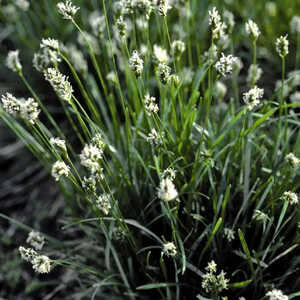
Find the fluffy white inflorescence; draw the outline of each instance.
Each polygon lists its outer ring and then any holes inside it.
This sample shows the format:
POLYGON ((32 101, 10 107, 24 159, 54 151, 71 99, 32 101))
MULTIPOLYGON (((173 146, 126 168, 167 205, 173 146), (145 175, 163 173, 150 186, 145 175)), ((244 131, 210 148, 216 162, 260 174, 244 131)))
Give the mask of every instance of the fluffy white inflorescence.
POLYGON ((168 11, 169 10, 173 7, 169 4, 169 0, 159 0, 158 3, 158 8, 157 8, 159 13, 163 16, 166 16, 168 11))
POLYGON ((300 34, 300 16, 294 16, 291 21, 290 24, 291 32, 296 34, 300 34))
POLYGON ((167 84, 170 78, 171 69, 167 64, 163 63, 159 63, 158 67, 157 68, 157 73, 160 80, 163 84, 167 84))
POLYGON ((53 147, 57 148, 66 152, 67 150, 66 145, 66 141, 57 137, 51 137, 50 139, 50 143, 53 147))
POLYGON ((278 38, 277 39, 275 44, 276 46, 276 50, 280 57, 285 57, 289 52, 288 48, 289 44, 289 41, 287 39, 287 34, 286 36, 282 36, 278 38))
POLYGON ((287 192, 284 192, 282 196, 282 200, 287 201, 290 203, 288 204, 294 205, 298 204, 298 197, 296 193, 289 191, 285 191, 287 192))
POLYGON ((44 74, 45 78, 51 85, 60 98, 65 101, 69 103, 70 103, 72 97, 73 89, 69 81, 68 82, 68 77, 62 74, 57 70, 54 68, 48 68, 45 72, 44 74))
POLYGON ((49 38, 45 39, 42 39, 42 41, 40 45, 40 48, 48 48, 52 50, 59 51, 59 41, 55 39, 49 38))
POLYGON ((15 72, 20 72, 22 70, 22 66, 20 62, 19 55, 19 50, 15 50, 13 51, 9 51, 9 52, 6 59, 6 66, 10 69, 15 72))
POLYGON ((285 159, 287 163, 288 163, 294 168, 298 168, 300 165, 300 159, 293 154, 294 153, 288 153, 290 154, 286 155, 285 159))
POLYGON ((176 59, 180 58, 183 53, 184 52, 186 47, 185 48, 185 43, 180 40, 177 40, 173 41, 173 42, 171 46, 172 52, 172 53, 176 59))
POLYGON ((20 116, 24 119, 28 121, 32 124, 35 124, 36 120, 37 120, 40 113, 39 105, 33 98, 29 98, 25 101, 20 101, 20 116))
POLYGON ((51 263, 50 258, 44 255, 38 255, 33 259, 32 264, 33 269, 38 273, 42 273, 41 274, 45 273, 49 273, 51 269, 51 263))
POLYGON ((152 128, 150 133, 148 134, 146 139, 147 139, 148 143, 149 141, 151 145, 155 145, 158 146, 163 144, 164 133, 161 134, 161 135, 154 129, 156 128, 152 128))
POLYGON ((215 65, 216 70, 221 74, 224 76, 226 76, 232 73, 233 69, 233 65, 234 65, 237 59, 237 58, 231 55, 225 56, 224 53, 221 53, 222 56, 221 57, 217 63, 215 65))
POLYGON ((269 219, 268 215, 259 210, 255 210, 253 215, 252 218, 254 220, 259 222, 266 223, 269 219))
POLYGON ((249 110, 251 110, 260 103, 261 98, 262 99, 264 92, 264 90, 255 86, 247 92, 243 94, 243 100, 247 106, 249 110))
POLYGON ((104 215, 108 215, 110 210, 111 210, 111 198, 110 194, 106 193, 105 193, 101 195, 96 199, 96 205, 98 209, 102 211, 104 215))
POLYGON ((80 155, 79 155, 81 163, 84 167, 88 168, 91 172, 91 173, 95 173, 99 170, 100 166, 100 161, 102 158, 103 153, 103 149, 96 146, 92 144, 86 144, 83 149, 80 155))
POLYGON ((146 94, 144 100, 145 107, 146 111, 149 116, 153 113, 158 113, 159 109, 158 105, 155 103, 156 99, 155 97, 152 97, 148 94, 146 94))
POLYGON ((284 295, 281 290, 274 289, 270 291, 265 295, 270 298, 268 299, 270 300, 288 300, 288 296, 284 295))
POLYGON ((3 108, 6 112, 14 116, 16 116, 18 112, 19 114, 20 108, 20 101, 15 97, 12 94, 8 93, 4 94, 6 95, 2 95, 1 99, 3 108))
POLYGON ((43 247, 45 243, 45 239, 43 235, 39 232, 35 231, 31 231, 28 236, 27 240, 25 241, 28 243, 34 248, 37 250, 41 250, 43 247))
POLYGON ((138 77, 142 74, 143 68, 144 63, 142 58, 140 57, 138 52, 136 51, 137 50, 133 51, 132 55, 129 60, 129 65, 132 70, 136 75, 138 77))
POLYGON ((162 47, 155 44, 153 48, 154 58, 157 63, 165 63, 169 61, 169 55, 167 53, 166 49, 162 48, 162 47))
POLYGON ((158 189, 158 198, 159 198, 164 201, 170 201, 175 200, 178 196, 178 192, 174 184, 171 179, 172 178, 166 177, 161 180, 160 185, 158 189))
POLYGON ((202 277, 203 279, 202 284, 202 288, 208 293, 218 293, 218 294, 224 289, 228 289, 228 284, 229 280, 225 278, 226 273, 222 270, 217 276, 216 273, 216 268, 217 266, 215 262, 211 261, 206 268, 207 273, 205 273, 202 277))
POLYGON ((247 33, 248 33, 253 40, 256 40, 259 36, 261 32, 260 31, 256 23, 250 19, 248 22, 246 22, 245 28, 247 33))
POLYGON ((28 262, 32 262, 35 257, 39 255, 38 254, 35 250, 31 248, 27 248, 20 246, 19 249, 20 254, 22 259, 28 262))
POLYGON ((233 230, 229 228, 224 228, 224 235, 228 241, 229 242, 230 242, 235 239, 235 234, 234 230, 233 230))
POLYGON ((62 161, 57 161, 53 164, 51 174, 55 179, 57 181, 59 181, 62 175, 68 177, 70 172, 70 167, 67 165, 62 161))
POLYGON ((72 20, 75 15, 79 9, 79 7, 74 6, 71 1, 67 0, 64 2, 60 2, 57 4, 58 12, 62 15, 64 19, 67 19, 72 20))
POLYGON ((212 10, 209 11, 209 25, 211 26, 212 32, 212 38, 217 40, 221 38, 224 34, 225 36, 225 29, 227 28, 226 24, 221 21, 221 17, 216 7, 213 7, 212 10))
POLYGON ((172 242, 166 242, 168 243, 164 243, 163 246, 162 255, 166 255, 171 257, 175 257, 177 253, 177 250, 175 244, 172 242))
POLYGON ((254 84, 260 79, 263 72, 261 68, 258 67, 258 65, 252 64, 251 64, 248 70, 247 82, 250 83, 254 83, 254 84))

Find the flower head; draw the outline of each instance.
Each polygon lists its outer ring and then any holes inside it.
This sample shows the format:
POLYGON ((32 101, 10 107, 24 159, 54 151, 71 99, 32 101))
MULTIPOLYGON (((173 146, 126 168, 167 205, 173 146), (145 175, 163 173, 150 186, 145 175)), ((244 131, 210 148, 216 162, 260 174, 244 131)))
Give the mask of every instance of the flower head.
POLYGON ((105 193, 101 195, 96 199, 96 205, 98 209, 102 211, 104 215, 108 215, 110 210, 111 210, 111 198, 110 194, 106 193, 105 193))
POLYGON ((19 50, 14 50, 16 51, 10 51, 7 56, 6 61, 6 66, 14 72, 21 72, 22 70, 22 66, 20 62, 19 55, 19 50))
POLYGON ((41 250, 43 247, 45 243, 45 239, 43 235, 39 232, 35 231, 31 231, 28 236, 27 240, 25 241, 28 243, 34 248, 37 250, 41 250))
POLYGON ((32 98, 29 98, 25 101, 20 101, 20 116, 24 119, 28 121, 32 124, 35 124, 36 120, 37 120, 39 115, 41 111, 39 108, 39 104, 32 98))
POLYGON ((59 41, 55 39, 49 38, 45 39, 42 39, 42 41, 40 45, 40 48, 48 48, 52 50, 59 51, 59 41))
POLYGON ((160 134, 154 129, 156 128, 152 128, 150 133, 148 134, 146 139, 147 139, 148 143, 149 141, 151 145, 155 145, 158 146, 163 144, 164 133, 163 132, 160 134))
POLYGON ((93 174, 97 172, 99 170, 100 166, 100 161, 102 158, 103 153, 103 149, 96 146, 92 144, 86 144, 83 149, 79 157, 82 165, 90 170, 93 174))
POLYGON ((172 242, 167 242, 163 244, 162 256, 163 254, 164 256, 164 254, 171 257, 175 257, 177 253, 177 250, 175 244, 172 242))
POLYGON ((50 144, 54 147, 59 149, 65 152, 67 151, 66 145, 66 141, 57 137, 51 137, 50 140, 50 144))
POLYGON ((171 179, 172 178, 166 177, 161 180, 160 185, 158 189, 158 198, 159 198, 164 201, 170 201, 175 200, 178 196, 178 192, 174 184, 171 179))
POLYGON ((19 249, 20 254, 22 259, 28 262, 32 262, 35 257, 39 255, 38 254, 35 250, 31 248, 27 248, 20 246, 19 249))
POLYGON ((166 49, 163 48, 155 44, 153 48, 154 58, 157 63, 165 63, 169 61, 169 55, 167 53, 166 49))
POLYGON ((282 200, 287 201, 290 203, 288 204, 294 205, 298 204, 298 197, 296 193, 289 191, 285 191, 287 192, 284 192, 282 196, 282 200))
POLYGON ((230 242, 235 239, 235 234, 234 230, 233 230, 230 228, 224 228, 224 235, 228 241, 229 242, 230 242))
POLYGON ((264 91, 263 89, 257 87, 257 86, 253 86, 255 87, 251 89, 247 92, 243 94, 243 99, 249 110, 251 110, 260 103, 260 99, 263 97, 264 91))
POLYGON ((161 16, 166 16, 169 9, 170 10, 172 8, 170 4, 169 5, 169 0, 158 0, 158 9, 157 7, 159 14, 163 15, 161 16))
POLYGON ((293 154, 294 153, 288 153, 290 154, 286 155, 285 159, 287 163, 288 163, 292 166, 290 167, 297 168, 300 166, 300 159, 293 154))
POLYGON ((35 271, 35 272, 43 274, 44 273, 49 273, 51 269, 51 263, 50 258, 44 255, 39 255, 35 257, 32 262, 32 266, 35 271))
POLYGON ((225 29, 227 28, 226 24, 221 21, 221 17, 216 7, 213 7, 212 10, 209 11, 209 25, 211 26, 212 34, 212 38, 217 40, 221 38, 225 33, 225 29))
POLYGON ((64 19, 67 19, 72 20, 79 9, 79 7, 74 6, 71 1, 67 0, 64 2, 60 2, 57 4, 58 12, 62 15, 64 19))
POLYGON ((138 52, 136 50, 134 51, 133 51, 132 55, 129 60, 129 63, 130 67, 132 70, 136 75, 138 77, 142 74, 143 68, 144 63, 142 58, 140 57, 138 52))
POLYGON ((186 46, 185 48, 185 43, 180 40, 177 40, 173 41, 173 42, 171 46, 172 52, 175 58, 179 59, 185 50, 186 46))
POLYGON ((170 78, 171 69, 168 65, 164 63, 160 63, 157 68, 157 73, 160 80, 163 84, 167 84, 170 78))
POLYGON ((287 34, 286 36, 280 36, 276 41, 276 50, 280 57, 284 58, 289 52, 288 48, 289 44, 289 42, 287 38, 287 34))
POLYGON ((9 93, 4 94, 6 95, 2 95, 1 99, 3 108, 6 112, 14 116, 16 116, 18 112, 19 114, 21 104, 19 100, 11 94, 9 93))
POLYGON ((233 69, 233 65, 234 65, 237 59, 237 58, 231 55, 225 56, 224 53, 221 53, 222 57, 219 60, 215 65, 216 70, 221 74, 224 76, 226 76, 232 73, 233 69))
POLYGON ((247 21, 245 27, 246 31, 254 41, 258 38, 261 32, 260 31, 256 23, 250 19, 248 22, 247 21))
POLYGON ((51 174, 55 179, 57 181, 59 181, 62 175, 68 177, 70 172, 70 167, 66 165, 63 161, 57 161, 53 164, 51 174))
POLYGON ((288 296, 284 295, 281 290, 274 289, 270 291, 265 295, 269 297, 269 300, 288 300, 288 296))
POLYGON ((73 89, 69 81, 68 82, 68 77, 62 74, 57 70, 54 68, 48 68, 45 72, 44 74, 45 78, 51 85, 55 91, 61 99, 67 102, 70 102, 72 97, 73 89))
POLYGON ((159 109, 158 105, 155 103, 156 99, 156 98, 151 96, 148 94, 146 94, 144 100, 145 107, 146 111, 149 116, 153 113, 158 113, 159 109))

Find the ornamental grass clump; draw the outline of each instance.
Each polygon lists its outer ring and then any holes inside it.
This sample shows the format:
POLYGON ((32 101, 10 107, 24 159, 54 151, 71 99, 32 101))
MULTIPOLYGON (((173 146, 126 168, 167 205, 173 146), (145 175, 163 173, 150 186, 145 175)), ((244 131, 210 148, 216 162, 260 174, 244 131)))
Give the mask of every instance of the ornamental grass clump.
MULTIPOLYGON (((299 296, 299 212, 300 168, 299 101, 291 102, 289 96, 295 94, 299 85, 299 71, 292 55, 296 45, 294 39, 298 32, 298 18, 291 19, 290 44, 284 32, 274 32, 257 17, 254 22, 227 1, 224 7, 208 5, 205 1, 160 0, 74 1, 47 3, 54 9, 49 16, 34 15, 44 19, 48 31, 35 42, 35 52, 31 50, 32 64, 25 60, 24 49, 10 51, 4 64, 26 89, 21 96, 18 89, 1 94, 0 118, 31 151, 60 190, 65 202, 55 232, 50 225, 44 237, 40 228, 31 231, 26 241, 32 248, 19 247, 22 259, 30 263, 34 271, 43 274, 41 286, 63 294, 62 299, 154 299, 175 300, 196 299, 209 300, 236 299, 293 299, 299 296)), ((37 6, 31 1, 26 18, 30 19, 37 6)))

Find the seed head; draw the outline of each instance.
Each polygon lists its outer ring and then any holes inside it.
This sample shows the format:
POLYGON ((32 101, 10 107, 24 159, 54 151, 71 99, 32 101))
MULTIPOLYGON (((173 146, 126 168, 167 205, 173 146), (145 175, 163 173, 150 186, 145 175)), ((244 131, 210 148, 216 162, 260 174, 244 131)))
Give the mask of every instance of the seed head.
POLYGON ((97 198, 96 203, 97 208, 102 211, 104 215, 108 215, 110 210, 111 210, 111 198, 110 194, 104 193, 97 198))
POLYGON ((168 243, 164 243, 163 246, 162 255, 167 255, 169 257, 175 257, 177 253, 177 251, 176 247, 173 242, 166 242, 168 243))
POLYGON ((213 7, 212 10, 209 11, 209 25, 211 26, 212 34, 212 38, 216 40, 220 39, 225 33, 225 29, 227 28, 226 24, 221 21, 221 17, 216 7, 213 7))
POLYGON ((19 100, 11 94, 9 93, 4 94, 6 95, 2 95, 1 99, 3 108, 6 112, 14 116, 16 116, 18 112, 19 114, 21 104, 19 100))
POLYGON ((155 44, 153 48, 154 58, 157 63, 165 63, 169 61, 169 55, 167 53, 166 49, 163 48, 155 44))
POLYGON ((160 80, 163 84, 167 84, 170 78, 171 68, 167 65, 164 63, 160 63, 157 68, 157 73, 160 80))
POLYGON ((9 52, 6 59, 6 66, 14 72, 21 72, 22 70, 22 66, 19 59, 19 50, 14 50, 16 51, 9 51, 9 52))
POLYGON ((287 191, 283 193, 282 198, 283 201, 288 201, 290 205, 294 205, 298 204, 298 197, 296 193, 289 191, 287 191))
POLYGON ((289 42, 287 38, 287 34, 286 36, 282 36, 278 38, 277 37, 276 44, 276 50, 280 57, 284 58, 289 52, 288 48, 289 44, 289 42))
POLYGON ((284 295, 281 290, 274 289, 270 291, 265 295, 270 298, 268 299, 270 300, 288 300, 288 296, 284 295))
POLYGON ((245 27, 246 31, 251 38, 252 39, 255 41, 256 41, 260 34, 261 33, 256 23, 250 19, 246 23, 245 27))
POLYGON ((132 70, 136 75, 138 77, 142 74, 143 68, 144 63, 142 58, 141 58, 136 50, 134 51, 133 51, 132 55, 129 60, 129 63, 130 67, 132 70))
POLYGON ((243 94, 243 99, 249 110, 251 110, 260 103, 261 98, 263 97, 264 91, 263 89, 257 87, 257 86, 253 86, 255 87, 251 89, 247 92, 243 94))
POLYGON ((161 180, 160 185, 158 189, 158 198, 159 198, 164 201, 170 201, 175 200, 178 196, 178 192, 174 184, 171 179, 172 178, 166 177, 161 180))
POLYGON ((165 16, 167 16, 168 10, 170 10, 172 8, 170 4, 169 5, 169 0, 158 0, 158 8, 157 8, 160 15, 165 16))
POLYGON ((64 19, 67 19, 72 20, 79 9, 79 7, 74 6, 71 1, 67 0, 64 2, 60 2, 57 4, 58 12, 62 15, 64 19))
POLYGON ((103 153, 103 149, 96 146, 92 144, 86 144, 83 149, 80 155, 79 155, 81 163, 84 167, 88 168, 93 175, 95 173, 99 170, 100 166, 100 160, 102 159, 103 153))
POLYGON ((35 250, 31 248, 27 248, 20 246, 19 249, 20 254, 22 259, 28 262, 32 262, 35 257, 39 255, 38 254, 35 250))
POLYGON ((159 109, 158 105, 155 103, 156 99, 155 97, 152 97, 148 94, 146 94, 144 100, 145 108, 148 115, 151 116, 152 113, 158 113, 159 109))
POLYGON ((66 145, 66 141, 57 137, 51 137, 50 139, 50 143, 54 148, 58 148, 58 149, 63 151, 66 152, 67 150, 66 145))
POLYGON ((35 271, 35 272, 43 274, 44 273, 49 273, 51 269, 51 263, 50 258, 44 255, 39 255, 35 257, 32 262, 32 266, 35 271))
POLYGON ((31 245, 31 246, 37 250, 41 250, 43 247, 45 243, 45 239, 43 235, 39 232, 35 231, 31 231, 29 234, 27 239, 26 242, 31 245))
POLYGON ((61 161, 56 161, 53 165, 51 175, 56 179, 54 180, 59 181, 62 175, 68 177, 70 172, 70 167, 65 164, 65 162, 61 161))
POLYGON ((216 70, 225 77, 226 76, 232 73, 233 69, 233 66, 237 59, 237 58, 231 55, 225 56, 224 53, 221 53, 222 57, 219 60, 215 65, 216 70))
POLYGON ((288 153, 290 154, 286 155, 285 159, 287 163, 289 163, 291 166, 292 167, 295 169, 299 167, 300 165, 300 159, 293 154, 294 153, 288 153))
POLYGON ((173 41, 171 48, 172 48, 172 53, 175 58, 179 59, 185 50, 185 43, 180 40, 175 40, 177 41, 173 41))

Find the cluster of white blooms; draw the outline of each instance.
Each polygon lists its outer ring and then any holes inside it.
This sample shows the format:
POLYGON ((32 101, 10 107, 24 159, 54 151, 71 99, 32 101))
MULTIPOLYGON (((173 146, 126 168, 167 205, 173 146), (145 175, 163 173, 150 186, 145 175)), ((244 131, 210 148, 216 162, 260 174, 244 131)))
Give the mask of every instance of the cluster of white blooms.
POLYGON ((37 120, 40 113, 39 104, 32 98, 28 98, 27 100, 23 99, 23 100, 24 101, 20 100, 20 115, 23 119, 28 121, 32 124, 35 124, 36 120, 37 120))
POLYGON ((4 110, 8 113, 14 116, 18 115, 25 120, 31 123, 31 124, 35 124, 35 123, 38 118, 40 111, 38 103, 32 98, 29 98, 26 100, 22 98, 18 99, 11 94, 9 93, 4 94, 6 95, 2 95, 1 99, 3 107, 4 110))
POLYGON ((157 6, 158 11, 162 16, 166 16, 168 12, 172 7, 169 3, 169 0, 158 0, 158 8, 157 6))
POLYGON ((185 50, 186 46, 185 47, 185 43, 180 40, 177 40, 173 41, 173 42, 171 46, 172 52, 172 53, 175 58, 179 59, 185 50))
POLYGON ((80 160, 82 165, 90 170, 90 172, 94 174, 98 171, 99 171, 100 165, 100 160, 102 159, 103 153, 103 148, 95 145, 91 143, 92 144, 86 144, 83 149, 80 155, 79 154, 80 160))
POLYGON ((284 295, 281 290, 274 289, 270 291, 265 295, 270 298, 268 299, 270 300, 288 300, 288 296, 284 295))
POLYGON ((2 105, 4 110, 8 113, 14 116, 16 116, 18 112, 19 114, 20 108, 20 101, 15 97, 11 94, 10 93, 6 93, 6 94, 1 96, 2 105))
POLYGON ((17 6, 24 11, 27 11, 29 9, 30 3, 26 0, 15 0, 15 5, 17 6))
POLYGON ((222 290, 227 289, 228 289, 228 284, 229 280, 225 278, 226 273, 222 270, 217 276, 216 273, 216 267, 217 267, 216 263, 212 260, 213 261, 209 262, 207 268, 206 266, 207 273, 205 273, 202 277, 203 279, 202 284, 202 288, 208 293, 217 293, 219 294, 222 290))
POLYGON ((252 218, 254 220, 260 222, 265 223, 269 220, 270 220, 267 214, 266 214, 259 210, 255 210, 253 215, 252 218))
POLYGON ((167 242, 163 244, 163 249, 161 255, 164 256, 162 255, 167 255, 169 257, 175 257, 177 253, 177 249, 174 243, 172 242, 167 242))
POLYGON ((233 230, 229 228, 224 228, 224 235, 228 241, 229 242, 230 242, 235 239, 235 234, 234 230, 233 230))
POLYGON ((245 27, 246 31, 253 40, 257 40, 257 39, 261 33, 256 23, 250 19, 248 22, 247 21, 245 27))
POLYGON ((158 105, 155 103, 156 99, 155 97, 151 96, 148 94, 146 94, 143 101, 144 101, 146 111, 149 116, 153 113, 158 113, 159 109, 158 105))
POLYGON ((247 106, 249 110, 251 110, 260 103, 260 101, 262 98, 264 94, 264 90, 255 86, 251 89, 243 94, 243 100, 247 106))
POLYGON ((237 59, 237 58, 231 55, 225 56, 224 53, 221 53, 222 56, 221 57, 215 65, 216 70, 221 74, 224 76, 226 76, 232 73, 233 69, 233 65, 234 65, 237 59))
POLYGON ((221 38, 224 34, 225 36, 225 29, 227 28, 226 24, 221 21, 221 17, 216 7, 213 7, 212 10, 209 11, 209 25, 211 26, 212 32, 212 38, 217 40, 221 38))
POLYGON ((31 231, 28 236, 27 240, 25 241, 28 243, 34 248, 37 250, 41 250, 43 247, 45 243, 45 239, 43 235, 39 232, 35 231, 31 231))
POLYGON ((167 53, 166 49, 165 49, 158 45, 154 44, 153 51, 154 55, 154 59, 156 63, 164 63, 168 62, 170 58, 169 57, 168 53, 167 53))
POLYGON ((119 1, 115 3, 115 10, 121 13, 121 15, 131 14, 135 13, 138 15, 144 16, 147 19, 149 19, 152 12, 154 8, 154 4, 152 0, 119 0, 119 1))
POLYGON ((172 180, 174 180, 176 175, 176 170, 173 168, 171 167, 169 167, 163 171, 162 176, 163 178, 167 178, 167 177, 171 179, 172 180))
POLYGON ((248 70, 247 82, 250 83, 254 83, 254 84, 260 79, 263 72, 262 69, 255 64, 251 64, 248 70))
POLYGON ((69 103, 70 103, 72 97, 73 89, 69 81, 68 82, 68 77, 59 72, 57 69, 53 68, 48 68, 45 72, 44 74, 45 78, 51 85, 60 98, 65 101, 69 103))
POLYGON ((51 137, 50 140, 50 144, 54 147, 65 152, 67 151, 66 145, 66 141, 57 137, 51 137))
POLYGON ((290 164, 293 168, 298 168, 300 165, 300 159, 293 154, 294 153, 290 153, 288 154, 287 154, 285 158, 286 162, 290 164))
POLYGON ((53 164, 51 174, 54 177, 56 181, 59 181, 62 175, 68 177, 70 172, 70 168, 65 162, 61 161, 57 161, 53 164))
POLYGON ((116 21, 116 26, 118 30, 119 34, 121 38, 125 38, 127 34, 128 26, 126 21, 124 20, 123 15, 120 15, 118 19, 116 21))
POLYGON ((163 144, 164 133, 161 134, 161 135, 154 129, 156 128, 152 128, 150 133, 147 136, 147 141, 151 143, 151 145, 153 145, 158 146, 163 144))
POLYGON ((35 272, 43 274, 45 273, 49 273, 51 269, 51 261, 48 257, 44 255, 40 255, 34 250, 30 248, 25 248, 21 246, 19 248, 20 256, 26 261, 31 263, 33 268, 35 272))
POLYGON ((59 41, 55 39, 49 38, 45 39, 42 39, 42 41, 40 45, 40 47, 41 49, 46 48, 53 49, 51 50, 59 51, 59 41))
POLYGON ((296 193, 289 191, 287 191, 283 193, 282 197, 281 197, 283 201, 288 201, 290 205, 294 205, 298 204, 298 197, 296 193))
POLYGON ((111 210, 111 198, 110 194, 106 193, 101 194, 96 200, 96 207, 103 212, 104 215, 108 215, 110 210, 111 210))
POLYGON ((164 201, 170 201, 175 200, 178 196, 178 192, 171 178, 169 177, 165 177, 167 178, 162 178, 157 192, 158 198, 164 201))
POLYGON ((88 177, 84 176, 82 183, 82 186, 87 192, 95 194, 97 190, 97 182, 98 182, 104 179, 103 168, 99 168, 98 172, 96 174, 92 174, 88 177))
POLYGON ((289 52, 288 48, 289 44, 289 41, 287 39, 287 35, 285 36, 281 36, 278 38, 277 39, 275 44, 276 46, 276 50, 280 57, 284 58, 289 52))
POLYGON ((79 9, 79 7, 74 6, 71 1, 67 0, 64 2, 60 2, 57 4, 58 12, 62 15, 64 19, 67 19, 72 20, 79 9))
POLYGON ((41 48, 38 52, 34 54, 33 61, 33 65, 36 70, 40 72, 44 72, 47 68, 60 62, 61 62, 61 59, 58 54, 58 51, 52 49, 47 47, 43 47, 45 48, 41 48))
POLYGON ((171 74, 171 69, 167 64, 163 63, 159 63, 158 67, 157 68, 157 74, 160 80, 163 84, 167 84, 170 79, 171 74))
POLYGON ((6 59, 6 66, 10 69, 15 72, 21 72, 22 70, 22 66, 20 62, 19 55, 19 50, 15 50, 13 51, 9 51, 9 52, 6 59))
POLYGON ((293 17, 290 23, 291 32, 296 34, 300 34, 300 16, 293 16, 293 17))
POLYGON ((144 64, 143 60, 140 56, 138 52, 135 49, 132 54, 130 58, 129 59, 129 65, 132 70, 136 75, 138 78, 142 73, 144 64))

